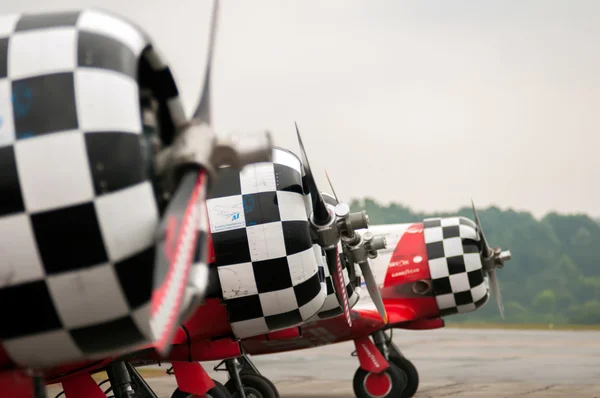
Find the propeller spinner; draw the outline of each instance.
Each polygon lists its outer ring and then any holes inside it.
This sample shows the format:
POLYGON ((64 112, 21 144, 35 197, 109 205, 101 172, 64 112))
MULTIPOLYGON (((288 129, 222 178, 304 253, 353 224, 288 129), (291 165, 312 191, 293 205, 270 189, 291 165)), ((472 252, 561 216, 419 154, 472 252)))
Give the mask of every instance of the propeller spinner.
POLYGON ((344 311, 348 325, 352 327, 352 321, 350 315, 350 308, 346 291, 338 249, 338 244, 341 239, 343 251, 348 254, 353 263, 359 264, 368 289, 380 315, 387 325, 388 319, 384 305, 367 258, 376 258, 377 250, 385 248, 385 240, 373 239, 372 234, 367 232, 364 237, 357 233, 356 229, 363 229, 368 227, 368 218, 365 212, 350 213, 348 204, 339 202, 334 208, 328 206, 318 188, 310 167, 297 124, 296 131, 302 158, 306 184, 310 194, 313 209, 310 218, 310 224, 317 237, 318 244, 325 250, 328 269, 334 281, 337 299, 344 311))
POLYGON ((476 211, 474 202, 472 200, 472 206, 481 244, 481 251, 482 263, 484 271, 490 278, 490 285, 492 294, 495 298, 501 317, 504 319, 504 310, 499 283, 496 273, 496 270, 503 267, 505 262, 511 260, 511 253, 509 249, 504 251, 499 247, 492 249, 489 245, 485 237, 478 215, 476 211))

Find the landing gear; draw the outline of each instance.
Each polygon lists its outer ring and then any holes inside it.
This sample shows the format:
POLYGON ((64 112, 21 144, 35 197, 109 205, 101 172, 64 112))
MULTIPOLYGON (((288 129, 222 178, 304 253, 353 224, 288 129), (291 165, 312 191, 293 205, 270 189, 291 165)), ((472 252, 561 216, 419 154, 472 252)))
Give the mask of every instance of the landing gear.
POLYGON ((392 341, 391 334, 389 338, 383 331, 377 331, 373 336, 376 345, 378 349, 387 360, 395 365, 405 373, 407 377, 407 385, 403 394, 402 393, 402 398, 409 398, 415 395, 419 386, 419 375, 417 370, 413 363, 403 356, 399 349, 392 341))
POLYGON ((354 377, 354 390, 357 398, 371 398, 388 397, 409 398, 415 395, 419 386, 419 374, 413 363, 404 357, 400 351, 392 342, 391 336, 389 337, 382 331, 378 331, 372 334, 374 343, 367 337, 355 340, 358 355, 361 365, 354 377), (387 367, 386 371, 381 370, 387 367))
POLYGON ((215 382, 215 387, 207 392, 205 395, 201 396, 196 395, 187 393, 180 390, 176 389, 171 397, 172 398, 233 398, 225 386, 217 381, 213 379, 214 384, 215 382))
POLYGON ((404 372, 407 377, 407 385, 403 394, 402 393, 402 398, 406 398, 413 397, 416 393, 418 389, 419 385, 419 375, 417 370, 411 361, 400 355, 398 355, 392 351, 389 356, 388 361, 395 365, 404 372))
POLYGON ((233 398, 280 398, 279 394, 274 384, 260 373, 248 357, 244 355, 238 358, 225 360, 214 369, 217 370, 226 370, 229 374, 230 380, 224 385, 231 394, 233 398), (219 369, 222 363, 225 363, 226 369, 219 369))
POLYGON ((359 367, 354 375, 353 384, 354 391, 357 398, 388 398, 405 397, 404 393, 407 382, 407 377, 405 373, 392 362, 388 368, 383 372, 378 374, 367 371, 359 367))
MULTIPOLYGON (((247 373, 239 375, 243 386, 246 398, 279 398, 277 391, 272 383, 267 379, 264 376, 247 373)), ((230 380, 224 385, 231 393, 233 398, 242 398, 238 392, 236 384, 231 382, 234 380, 230 380)))
POLYGON ((118 361, 109 366, 106 370, 111 386, 107 392, 112 390, 115 398, 158 398, 134 367, 130 363, 123 361, 118 361))
POLYGON ((172 368, 167 371, 167 374, 174 374, 177 382, 178 387, 170 398, 231 398, 229 391, 220 383, 209 376, 200 363, 196 362, 182 362, 177 361, 171 362, 172 368))

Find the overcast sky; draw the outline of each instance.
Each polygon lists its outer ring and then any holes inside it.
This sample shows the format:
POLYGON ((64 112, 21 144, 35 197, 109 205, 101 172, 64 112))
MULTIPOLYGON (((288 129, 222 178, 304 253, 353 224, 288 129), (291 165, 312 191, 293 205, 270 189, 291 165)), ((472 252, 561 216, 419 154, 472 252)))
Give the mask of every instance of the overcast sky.
MULTIPOLYGON (((317 182, 325 184, 324 168, 328 171, 342 200, 369 195, 385 203, 396 201, 418 210, 453 210, 469 204, 471 196, 481 208, 489 205, 531 211, 538 217, 549 211, 584 212, 600 217, 600 1, 591 0, 471 0, 352 1, 224 0, 221 5, 213 84, 214 124, 219 132, 271 130, 277 144, 298 152, 293 123, 297 119, 317 182)), ((188 113, 195 107, 202 82, 212 0, 1 0, 0 12, 55 10, 92 5, 119 12, 145 28, 172 66, 188 113)))

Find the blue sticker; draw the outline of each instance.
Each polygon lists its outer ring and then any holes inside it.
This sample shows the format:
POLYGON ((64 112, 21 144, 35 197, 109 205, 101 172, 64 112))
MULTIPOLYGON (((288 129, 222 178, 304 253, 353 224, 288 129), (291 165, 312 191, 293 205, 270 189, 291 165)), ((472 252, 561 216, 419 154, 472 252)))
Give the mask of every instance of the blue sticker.
POLYGON ((27 116, 30 110, 32 103, 33 96, 31 88, 21 81, 20 83, 16 83, 13 87, 12 101, 15 118, 21 118, 27 116))
POLYGON ((243 200, 244 210, 247 214, 248 213, 253 211, 254 203, 254 197, 250 196, 246 196, 243 200))
POLYGON ((240 215, 240 213, 235 213, 234 215, 233 213, 232 220, 233 221, 239 219, 240 215))
POLYGON ((2 128, 3 124, 4 121, 2 116, 0 116, 0 128, 2 128))

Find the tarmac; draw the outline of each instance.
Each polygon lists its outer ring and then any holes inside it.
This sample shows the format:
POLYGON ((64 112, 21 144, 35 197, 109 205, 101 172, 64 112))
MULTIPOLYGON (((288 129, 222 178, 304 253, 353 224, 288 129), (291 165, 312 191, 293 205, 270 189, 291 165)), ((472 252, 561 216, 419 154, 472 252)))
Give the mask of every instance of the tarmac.
MULTIPOLYGON (((415 397, 525 397, 529 398, 546 397, 600 397, 600 332, 582 331, 550 331, 442 329, 427 331, 394 331, 394 341, 406 357, 414 363, 420 374, 420 387, 415 397)), ((275 383, 282 398, 353 398, 352 378, 358 366, 358 360, 350 355, 354 350, 353 343, 342 343, 334 345, 251 358, 261 373, 275 383)), ((176 386, 173 375, 146 379, 160 398, 170 398, 176 386)), ((226 372, 216 372, 212 369, 218 362, 205 362, 205 368, 215 379, 224 383, 228 378, 226 372)), ((53 398, 61 389, 51 385, 48 397, 53 398)))

